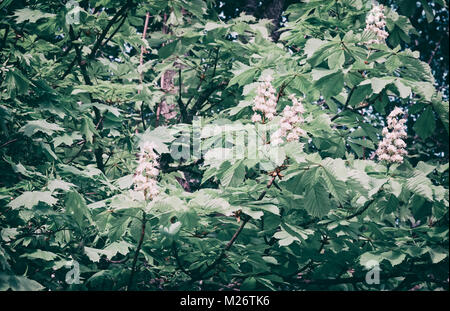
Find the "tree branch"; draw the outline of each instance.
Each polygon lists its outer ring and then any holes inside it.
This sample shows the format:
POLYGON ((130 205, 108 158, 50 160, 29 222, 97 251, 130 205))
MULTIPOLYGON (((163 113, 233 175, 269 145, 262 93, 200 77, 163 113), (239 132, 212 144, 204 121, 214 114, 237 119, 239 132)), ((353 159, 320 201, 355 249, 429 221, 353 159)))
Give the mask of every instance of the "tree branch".
POLYGON ((179 107, 182 119, 182 120, 184 123, 188 123, 189 121, 189 119, 186 107, 183 102, 182 99, 182 78, 181 73, 182 71, 181 66, 180 64, 179 73, 179 93, 177 102, 179 107))
POLYGON ((109 22, 103 31, 100 35, 95 44, 88 57, 90 59, 91 59, 95 58, 97 50, 103 45, 104 45, 103 41, 111 28, 117 21, 119 17, 125 14, 126 14, 127 8, 131 6, 132 2, 132 0, 127 0, 126 4, 118 11, 116 13, 113 17, 109 22))
POLYGON ((119 24, 112 34, 101 44, 103 46, 107 44, 117 33, 123 25, 127 17, 127 12, 125 12, 119 24))
POLYGON ((330 120, 333 121, 339 117, 343 112, 347 110, 349 103, 350 100, 353 93, 356 88, 356 86, 353 86, 353 87, 350 91, 348 96, 347 97, 346 101, 342 110, 332 117, 330 120))
POLYGON ((133 259, 131 272, 128 284, 127 290, 131 289, 133 285, 134 277, 136 271, 136 267, 137 261, 140 251, 141 250, 145 234, 146 224, 146 214, 143 210, 142 223, 142 227, 141 232, 140 239, 137 246, 133 259))
POLYGON ((77 56, 76 56, 69 65, 68 67, 61 77, 60 80, 63 80, 72 70, 77 61, 77 56))
MULTIPOLYGON (((86 66, 86 62, 84 60, 83 62, 81 51, 79 47, 80 46, 75 45, 76 59, 80 68, 83 77, 86 85, 92 85, 92 83, 87 72, 86 66)), ((72 42, 76 40, 76 38, 72 25, 70 25, 69 30, 69 35, 72 42)))
MULTIPOLYGON (((220 254, 214 261, 211 265, 206 268, 198 278, 191 280, 194 281, 202 278, 202 276, 206 274, 212 270, 225 258, 226 254, 226 253, 232 246, 250 219, 250 217, 245 217, 241 224, 230 240, 222 250, 220 254)), ((269 189, 278 175, 274 175, 268 183, 266 187, 269 189)), ((268 191, 264 190, 261 194, 258 199, 258 201, 263 199, 268 191)))

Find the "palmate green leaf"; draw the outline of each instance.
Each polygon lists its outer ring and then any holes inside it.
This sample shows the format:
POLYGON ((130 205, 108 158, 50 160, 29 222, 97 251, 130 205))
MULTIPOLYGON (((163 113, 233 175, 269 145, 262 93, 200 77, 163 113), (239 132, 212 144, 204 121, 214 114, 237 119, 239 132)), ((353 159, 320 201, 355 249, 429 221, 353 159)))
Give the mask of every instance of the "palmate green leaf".
POLYGON ((230 215, 240 207, 231 206, 229 202, 220 196, 222 192, 212 189, 202 189, 194 193, 194 198, 189 201, 188 206, 190 208, 196 208, 201 211, 205 214, 213 213, 214 212, 221 213, 226 215, 230 215))
POLYGON ((253 210, 253 209, 242 206, 240 208, 244 214, 245 214, 256 220, 261 220, 261 216, 262 218, 264 214, 264 212, 260 211, 253 210))
POLYGON ((0 272, 0 291, 5 291, 9 290, 16 291, 37 291, 44 290, 44 286, 37 282, 26 277, 22 276, 10 275, 4 272, 0 272))
POLYGON ((400 16, 398 13, 391 9, 388 9, 387 13, 386 24, 387 29, 390 34, 388 38, 388 42, 393 46, 397 46, 400 44, 400 40, 404 41, 409 44, 410 40, 409 35, 413 33, 418 34, 413 27, 410 22, 408 18, 404 16, 400 16))
POLYGON ((18 228, 5 228, 0 231, 0 235, 3 241, 8 242, 14 239, 19 233, 17 229, 18 228))
POLYGON ((396 79, 392 77, 388 77, 378 78, 374 77, 374 78, 366 80, 359 84, 361 85, 365 85, 370 83, 371 86, 373 91, 375 94, 379 94, 387 85, 393 83, 395 80, 396 79))
POLYGON ((48 205, 52 206, 57 203, 58 199, 52 196, 52 191, 26 191, 12 201, 8 204, 12 209, 16 209, 22 207, 22 206, 28 209, 30 209, 41 202, 45 203, 48 205))
POLYGON ((440 247, 438 248, 429 248, 428 252, 430 255, 431 260, 433 264, 439 263, 440 262, 446 258, 449 257, 449 251, 444 249, 440 247))
POLYGON ((102 173, 99 169, 91 165, 86 166, 81 170, 74 166, 62 164, 59 164, 58 166, 62 172, 68 174, 72 174, 76 176, 79 176, 90 179, 100 176, 102 173))
POLYGON ((242 63, 238 63, 239 67, 235 70, 233 70, 234 77, 229 81, 228 85, 229 87, 235 84, 238 84, 239 86, 243 86, 252 82, 253 82, 254 79, 258 71, 258 68, 251 67, 246 65, 242 63))
POLYGON ((402 77, 409 77, 417 81, 430 82, 428 83, 434 84, 435 80, 432 74, 430 66, 426 63, 417 58, 418 55, 413 54, 412 52, 407 50, 398 54, 399 59, 402 63, 402 77))
POLYGON ((433 84, 429 82, 413 81, 412 81, 404 79, 402 80, 404 84, 410 86, 413 92, 419 95, 426 101, 431 101, 433 96, 436 92, 435 88, 433 84))
POLYGON ((90 104, 82 104, 80 108, 82 112, 88 108, 95 107, 101 112, 104 113, 109 112, 113 114, 114 116, 118 117, 121 115, 121 111, 119 108, 109 105, 102 104, 98 103, 94 103, 90 104))
POLYGON ((227 160, 232 160, 233 158, 233 150, 228 148, 212 148, 214 149, 210 149, 205 153, 204 158, 204 162, 205 166, 209 166, 218 168, 222 166, 223 163, 227 162, 227 160))
MULTIPOLYGON (((154 144, 156 148, 155 150, 160 154, 165 153, 169 153, 170 151, 167 145, 175 140, 174 134, 178 131, 161 126, 151 130, 150 128, 142 134, 138 135, 139 139, 139 145, 145 142, 149 142, 154 144)), ((180 138, 175 141, 176 144, 178 142, 182 144, 184 143, 183 138, 180 138)), ((171 148, 177 148, 176 146, 172 145, 171 148)))
POLYGON ((378 205, 383 209, 383 213, 388 214, 397 211, 397 209, 399 205, 399 201, 396 197, 395 195, 391 194, 386 198, 382 198, 382 199, 378 201, 378 205))
POLYGON ((400 252, 396 251, 386 251, 388 252, 383 252, 381 255, 382 257, 390 262, 392 266, 395 266, 403 262, 406 257, 406 255, 400 252))
POLYGON ((24 254, 19 257, 22 257, 32 259, 40 259, 46 261, 52 261, 59 257, 58 256, 58 255, 52 252, 39 250, 37 250, 31 253, 24 254))
POLYGON ((312 74, 313 76, 313 80, 318 80, 313 84, 322 91, 321 92, 325 98, 330 98, 339 94, 342 90, 344 86, 344 73, 340 70, 333 70, 327 71, 317 70, 313 70, 312 74))
POLYGON ((14 15, 16 18, 16 23, 18 24, 27 21, 30 23, 34 23, 41 19, 46 18, 51 18, 57 15, 50 13, 46 13, 39 10, 34 10, 27 8, 22 8, 24 9, 20 9, 16 10, 14 15))
POLYGON ((297 227, 284 222, 281 222, 281 227, 287 232, 301 241, 305 241, 310 235, 314 234, 314 231, 311 229, 303 229, 297 228, 297 227))
POLYGON ((73 132, 69 134, 66 133, 60 136, 58 136, 54 137, 53 142, 53 144, 55 148, 61 145, 62 144, 64 144, 68 146, 71 146, 74 142, 82 139, 82 134, 81 136, 79 132, 73 132))
POLYGON ((375 149, 376 149, 372 141, 367 139, 361 139, 349 138, 348 141, 349 143, 356 144, 363 147, 374 150, 375 149))
POLYGON ((28 92, 29 88, 32 84, 27 77, 26 77, 18 70, 10 70, 6 73, 5 78, 5 80, 7 89, 7 93, 10 97, 14 97, 17 94, 25 94, 28 92))
POLYGON ((426 176, 428 175, 436 169, 436 165, 431 165, 433 164, 426 163, 422 161, 419 161, 416 166, 416 170, 421 171, 426 176))
POLYGON ((358 170, 354 169, 348 171, 348 184, 352 190, 355 190, 360 193, 364 196, 368 196, 368 192, 372 189, 370 181, 371 179, 367 174, 365 171, 358 170))
POLYGON ((288 246, 294 242, 295 241, 301 242, 299 241, 301 240, 297 237, 287 232, 286 230, 282 229, 282 230, 277 232, 272 236, 276 239, 279 240, 278 242, 280 246, 288 246))
POLYGON ((349 105, 352 107, 356 107, 360 105, 364 100, 372 94, 372 89, 370 85, 368 84, 361 84, 354 88, 355 89, 351 95, 350 99, 349 100, 349 105))
POLYGON ((432 104, 435 111, 439 117, 445 128, 447 132, 448 135, 449 133, 449 103, 448 101, 444 101, 440 98, 438 97, 432 101, 432 104))
POLYGON ((431 181, 426 176, 423 172, 416 170, 414 172, 412 177, 408 178, 406 184, 406 188, 414 193, 419 195, 429 200, 429 201, 433 201, 433 192, 431 187, 432 185, 431 181))
POLYGON ((277 260, 275 260, 277 259, 271 256, 263 256, 262 259, 268 263, 275 265, 278 265, 279 264, 277 260))
POLYGON ((5 156, 4 159, 7 163, 9 163, 14 171, 14 172, 19 173, 27 177, 36 176, 43 177, 44 179, 44 175, 38 171, 37 171, 32 167, 26 167, 19 162, 18 164, 15 164, 11 158, 5 156))
POLYGON ((411 92, 411 88, 403 83, 401 80, 402 79, 396 79, 394 83, 394 84, 399 92, 401 98, 406 98, 410 96, 411 92))
POLYGON ((280 211, 277 205, 272 204, 269 200, 269 202, 263 201, 256 201, 254 202, 248 203, 248 206, 254 209, 258 209, 261 210, 266 211, 275 215, 280 215, 280 211))
POLYGON ((431 106, 428 106, 420 115, 413 127, 415 131, 421 138, 425 139, 429 137, 434 133, 436 126, 436 124, 433 112, 431 106))
POLYGON ((332 54, 338 49, 337 44, 334 42, 326 42, 322 44, 321 43, 317 49, 317 46, 319 43, 316 38, 313 44, 312 42, 311 46, 309 46, 307 52, 308 58, 307 62, 313 66, 317 66, 323 62, 332 54), (309 53, 313 52, 312 55, 309 53))
POLYGON ((245 175, 245 165, 243 164, 243 160, 239 160, 228 168, 222 175, 220 179, 221 185, 225 187, 235 187, 239 186, 243 182, 245 175))
POLYGON ((304 48, 304 52, 305 52, 308 58, 310 58, 317 50, 328 42, 326 41, 315 38, 310 38, 306 43, 304 48))
POLYGON ((66 209, 66 214, 74 218, 75 222, 81 227, 85 227, 84 219, 85 216, 91 224, 93 222, 90 211, 87 207, 84 199, 77 191, 72 191, 67 194, 67 198, 65 203, 66 209))
POLYGON ((372 269, 375 265, 380 265, 383 260, 388 260, 393 267, 401 263, 405 260, 406 256, 405 254, 398 251, 392 251, 382 252, 376 251, 374 252, 366 252, 360 256, 360 264, 368 269, 372 269))
POLYGON ((54 190, 58 189, 62 190, 67 191, 73 188, 73 187, 77 187, 74 184, 64 181, 60 179, 53 179, 49 181, 47 187, 53 194, 54 190))
POLYGON ((321 183, 316 183, 309 186, 305 189, 304 201, 304 205, 307 212, 312 216, 321 218, 329 213, 330 209, 330 202, 328 193, 321 183))
POLYGON ((344 205, 347 199, 347 187, 344 181, 338 179, 334 172, 332 171, 328 168, 324 167, 322 170, 322 177, 324 181, 324 185, 332 195, 341 205, 344 205))
POLYGON ((26 136, 30 137, 36 133, 37 132, 42 132, 48 135, 52 135, 55 131, 64 131, 64 128, 63 128, 57 124, 53 123, 49 123, 45 120, 36 120, 34 121, 28 121, 27 124, 20 129, 19 132, 23 132, 26 136))
POLYGON ((345 61, 345 55, 343 50, 337 50, 339 51, 335 52, 328 57, 328 66, 330 70, 342 68, 343 65, 345 61))
POLYGON ((92 143, 94 135, 98 135, 96 128, 91 118, 84 117, 82 120, 80 131, 85 137, 87 142, 92 143))
POLYGON ((132 186, 133 182, 133 178, 134 174, 128 174, 116 180, 115 183, 121 189, 128 189, 132 186))
POLYGON ((2 246, 0 246, 0 267, 2 271, 10 271, 11 269, 11 267, 9 263, 7 262, 11 259, 9 255, 7 254, 2 246))
POLYGON ((127 255, 132 245, 124 241, 119 241, 121 242, 113 242, 103 249, 97 249, 89 247, 84 246, 84 251, 85 253, 92 262, 99 262, 101 257, 102 256, 106 256, 106 258, 111 259, 118 254, 127 255))

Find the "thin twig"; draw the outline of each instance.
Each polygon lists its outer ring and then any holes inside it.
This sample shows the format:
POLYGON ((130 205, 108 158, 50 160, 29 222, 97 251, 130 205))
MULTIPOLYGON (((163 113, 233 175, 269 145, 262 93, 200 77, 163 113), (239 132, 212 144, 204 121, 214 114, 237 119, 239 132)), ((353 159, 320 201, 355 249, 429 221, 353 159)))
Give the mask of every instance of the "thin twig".
MULTIPOLYGON (((141 86, 143 82, 143 71, 142 73, 143 59, 144 55, 146 52, 144 45, 141 45, 140 62, 141 71, 140 74, 140 82, 141 86)), ((150 13, 148 12, 147 11, 146 16, 142 37, 142 40, 145 40, 146 38, 148 25, 150 17, 150 13)), ((138 93, 140 93, 140 90, 138 90, 138 93)))
POLYGON ((0 146, 0 148, 4 147, 5 146, 18 140, 19 139, 13 139, 11 140, 6 142, 0 146))
POLYGON ((430 65, 436 53, 440 47, 441 43, 442 40, 444 36, 442 35, 437 43, 435 48, 432 52, 430 57, 427 63, 429 64, 427 65, 430 65))

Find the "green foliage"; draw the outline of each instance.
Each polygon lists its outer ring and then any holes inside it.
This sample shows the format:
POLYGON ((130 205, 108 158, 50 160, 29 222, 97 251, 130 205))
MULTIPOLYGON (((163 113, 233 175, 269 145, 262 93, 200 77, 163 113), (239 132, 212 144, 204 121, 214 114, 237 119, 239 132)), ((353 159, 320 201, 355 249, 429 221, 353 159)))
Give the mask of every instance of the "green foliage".
MULTIPOLYGON (((448 289, 448 246, 449 208, 448 151, 440 147, 439 133, 448 135, 448 102, 444 94, 436 89, 432 70, 417 52, 404 47, 417 32, 408 19, 391 8, 387 10, 388 43, 364 45, 372 36, 363 30, 371 2, 358 0, 297 2, 285 10, 286 19, 277 42, 271 37, 272 24, 266 19, 243 14, 225 21, 218 20, 213 1, 77 1, 78 7, 72 12, 59 1, 3 1, 0 5, 0 227, 0 290, 156 290, 160 289, 183 290, 253 289, 278 290, 371 290, 448 289), (271 74, 277 98, 277 117, 259 126, 268 129, 279 124, 284 106, 291 105, 288 95, 304 98, 304 129, 308 136, 272 147, 267 137, 247 136, 244 141, 245 150, 237 143, 251 125, 252 107, 260 79, 271 74), (408 112, 407 156, 402 164, 385 164, 374 155, 388 114, 397 105, 408 112), (158 197, 151 201, 142 200, 142 194, 132 189, 140 144, 152 141, 159 156, 158 197), (364 279, 372 259, 379 263, 382 273, 382 284, 367 284, 364 279), (68 262, 79 262, 81 284, 67 283, 68 262), (150 16, 146 39, 142 39, 147 12, 150 16), (163 110, 170 105, 175 117, 163 110), (196 154, 197 144, 205 152, 196 154)), ((432 10, 423 3, 427 20, 432 20, 432 10)))

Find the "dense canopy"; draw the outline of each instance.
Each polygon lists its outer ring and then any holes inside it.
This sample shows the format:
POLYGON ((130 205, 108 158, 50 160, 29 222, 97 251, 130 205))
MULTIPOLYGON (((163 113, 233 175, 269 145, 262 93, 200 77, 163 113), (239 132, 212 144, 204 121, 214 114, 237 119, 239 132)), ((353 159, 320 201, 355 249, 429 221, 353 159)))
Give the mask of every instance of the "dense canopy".
POLYGON ((285 0, 244 1, 184 0, 82 0, 58 1, 36 0, 2 0, 0 10, 0 290, 440 290, 449 288, 449 198, 448 5, 445 1, 285 0))

